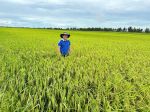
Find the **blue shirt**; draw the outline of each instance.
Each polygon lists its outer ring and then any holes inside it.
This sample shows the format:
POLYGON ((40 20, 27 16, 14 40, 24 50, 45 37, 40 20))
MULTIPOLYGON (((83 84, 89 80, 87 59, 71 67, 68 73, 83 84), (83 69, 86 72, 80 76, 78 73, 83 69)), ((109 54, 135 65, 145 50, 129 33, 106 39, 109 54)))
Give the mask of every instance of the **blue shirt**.
POLYGON ((70 41, 68 40, 60 40, 60 43, 59 41, 58 46, 60 46, 60 50, 61 54, 67 54, 69 51, 70 45, 70 41))

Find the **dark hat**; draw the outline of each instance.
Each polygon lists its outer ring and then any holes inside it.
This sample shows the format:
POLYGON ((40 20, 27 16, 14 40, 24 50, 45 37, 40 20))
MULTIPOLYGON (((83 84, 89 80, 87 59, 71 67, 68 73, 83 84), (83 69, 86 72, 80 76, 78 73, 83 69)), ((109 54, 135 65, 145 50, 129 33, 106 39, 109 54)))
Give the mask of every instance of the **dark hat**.
POLYGON ((69 39, 70 35, 71 34, 66 33, 65 31, 62 35, 61 33, 60 36, 62 39, 64 35, 67 35, 69 39))

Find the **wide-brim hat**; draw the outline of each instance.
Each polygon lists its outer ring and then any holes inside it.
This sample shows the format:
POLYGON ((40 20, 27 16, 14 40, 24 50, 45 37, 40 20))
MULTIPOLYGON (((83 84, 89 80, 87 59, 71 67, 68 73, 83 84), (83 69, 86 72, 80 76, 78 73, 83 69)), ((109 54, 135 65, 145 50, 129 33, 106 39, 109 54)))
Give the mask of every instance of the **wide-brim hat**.
POLYGON ((64 35, 67 35, 68 39, 70 36, 71 35, 65 32, 59 35, 61 36, 59 37, 63 38, 64 35))

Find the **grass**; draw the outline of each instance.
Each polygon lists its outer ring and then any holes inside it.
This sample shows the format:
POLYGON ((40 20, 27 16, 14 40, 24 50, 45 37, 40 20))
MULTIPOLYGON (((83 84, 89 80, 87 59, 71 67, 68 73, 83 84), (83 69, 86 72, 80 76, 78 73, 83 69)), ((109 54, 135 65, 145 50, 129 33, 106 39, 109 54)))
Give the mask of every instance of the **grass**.
POLYGON ((4 112, 7 111, 33 111, 66 112, 96 112, 103 111, 108 112, 113 111, 118 112, 122 111, 127 112, 142 111, 146 112, 150 111, 150 35, 142 33, 125 33, 103 32, 92 32, 72 31, 68 31, 71 35, 70 41, 72 50, 70 56, 66 58, 57 55, 57 44, 60 39, 59 34, 64 31, 58 30, 26 29, 16 28, 0 28, 0 111, 4 112))

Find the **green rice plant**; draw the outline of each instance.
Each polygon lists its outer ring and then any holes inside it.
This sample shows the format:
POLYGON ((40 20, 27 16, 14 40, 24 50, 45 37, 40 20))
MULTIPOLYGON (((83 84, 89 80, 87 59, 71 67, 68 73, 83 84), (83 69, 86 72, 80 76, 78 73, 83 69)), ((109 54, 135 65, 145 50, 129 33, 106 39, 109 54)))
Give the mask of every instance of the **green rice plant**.
POLYGON ((66 112, 112 112, 110 111, 119 112, 121 111, 126 112, 150 112, 150 48, 149 44, 150 40, 150 34, 141 33, 132 33, 96 32, 68 31, 71 35, 71 53, 69 57, 65 58, 57 54, 57 44, 60 39, 59 34, 64 31, 60 30, 27 29, 24 28, 0 28, 0 111, 4 112, 11 111, 29 111, 66 112))

